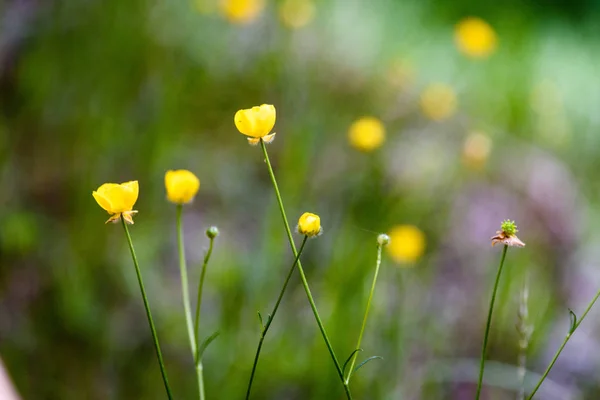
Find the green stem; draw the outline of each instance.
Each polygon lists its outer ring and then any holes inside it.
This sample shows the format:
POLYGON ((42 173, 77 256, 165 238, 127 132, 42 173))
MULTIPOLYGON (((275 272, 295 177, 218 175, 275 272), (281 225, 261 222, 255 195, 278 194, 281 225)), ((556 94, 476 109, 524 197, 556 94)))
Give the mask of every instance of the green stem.
POLYGON ((551 362, 547 368, 539 381, 532 392, 526 400, 531 400, 534 396, 544 381, 560 355, 567 343, 570 339, 576 330, 581 324, 592 308, 596 302, 600 297, 600 289, 589 304, 579 320, 576 322, 570 331, 566 336, 561 345, 555 354, 551 362))
POLYGON ((500 263, 497 274, 494 286, 490 303, 489 308, 482 350, 478 382, 476 397, 476 400, 479 400, 481 392, 484 371, 485 361, 485 356, 488 342, 494 304, 502 270, 506 256, 508 245, 504 245, 500 263))
POLYGON ((182 222, 182 204, 177 204, 177 232, 178 248, 180 264, 180 270, 182 289, 184 310, 185 310, 186 323, 193 357, 195 360, 196 350, 196 343, 192 318, 188 284, 187 267, 184 245, 182 222))
POLYGON ((305 236, 302 243, 297 255, 292 266, 289 271, 274 307, 272 311, 269 315, 266 323, 261 331, 261 335, 255 356, 251 374, 246 394, 246 400, 248 400, 250 396, 251 389, 257 366, 264 339, 269 328, 274 318, 282 299, 291 277, 294 271, 296 265, 302 253, 306 243, 308 236, 305 236))
MULTIPOLYGON (((357 343, 355 349, 360 349, 361 344, 364 332, 371 303, 375 289, 381 262, 381 258, 382 250, 383 245, 378 243, 377 250, 377 255, 376 266, 370 292, 368 299, 366 308, 362 324, 357 343)), ((352 358, 347 378, 346 377, 345 384, 347 385, 349 384, 352 373, 358 354, 358 352, 355 352, 352 358)))
MULTIPOLYGON (((345 392, 348 399, 352 399, 352 397, 348 386, 345 382, 341 367, 336 357, 332 346, 327 335, 314 301, 303 269, 300 260, 297 261, 298 268, 301 278, 302 283, 312 310, 324 340, 336 368, 339 377, 344 387, 345 392)), ((295 257, 299 256, 298 255, 284 207, 280 192, 277 183, 268 155, 265 143, 262 139, 260 141, 265 160, 275 192, 282 218, 290 246, 295 257)))
POLYGON ((205 398, 204 391, 203 368, 202 360, 200 358, 199 349, 200 351, 199 334, 199 329, 200 315, 202 300, 203 287, 208 263, 212 253, 214 242, 214 237, 209 237, 209 249, 205 255, 198 287, 194 328, 196 342, 195 353, 195 362, 199 388, 200 398, 202 400, 205 398))
POLYGON ((140 288, 147 317, 153 338, 154 344, 165 388, 169 399, 172 400, 172 394, 169 385, 165 367, 159 343, 157 334, 151 313, 146 293, 141 274, 137 258, 127 224, 123 218, 121 218, 122 223, 127 239, 137 276, 138 281, 140 288))
MULTIPOLYGON (((180 204, 176 205, 177 213, 176 221, 177 227, 177 236, 180 265, 180 270, 182 289, 183 304, 184 306, 187 329, 191 348, 192 356, 194 360, 194 364, 196 364, 197 348, 197 343, 192 316, 190 300, 187 270, 187 265, 185 253, 182 222, 182 214, 183 206, 180 204)), ((198 369, 196 368, 199 387, 199 396, 201 400, 204 400, 203 381, 202 371, 198 372, 198 369)))

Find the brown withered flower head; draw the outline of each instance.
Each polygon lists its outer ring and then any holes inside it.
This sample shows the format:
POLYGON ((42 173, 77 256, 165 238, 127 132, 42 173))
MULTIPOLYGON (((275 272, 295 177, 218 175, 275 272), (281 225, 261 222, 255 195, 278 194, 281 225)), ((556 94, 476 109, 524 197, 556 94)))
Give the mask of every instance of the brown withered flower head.
POLYGON ((524 247, 525 243, 520 240, 516 235, 518 231, 517 227, 514 221, 506 220, 501 223, 501 230, 497 231, 495 236, 491 237, 491 242, 492 246, 498 243, 513 247, 524 247))

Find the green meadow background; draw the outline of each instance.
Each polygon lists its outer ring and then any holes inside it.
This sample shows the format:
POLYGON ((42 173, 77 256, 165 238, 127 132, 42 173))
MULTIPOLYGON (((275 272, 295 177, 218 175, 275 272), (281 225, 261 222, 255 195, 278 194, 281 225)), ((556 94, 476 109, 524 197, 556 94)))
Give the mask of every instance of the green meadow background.
MULTIPOLYGON (((206 277, 201 329, 204 336, 220 330, 204 358, 207 399, 243 399, 260 331, 257 313, 268 314, 293 260, 260 148, 250 146, 232 123, 236 110, 266 103, 277 107, 276 140, 268 147, 291 223, 307 210, 320 215, 325 234, 308 242, 302 260, 316 301, 338 357, 344 360, 354 348, 375 264, 377 235, 399 225, 416 225, 426 236, 426 249, 414 264, 397 263, 386 250, 359 360, 380 354, 354 377, 351 386, 356 399, 473 399, 490 290, 502 249, 489 242, 505 217, 516 220, 525 249, 509 248, 491 332, 484 399, 513 399, 519 386, 517 315, 522 287, 529 285, 529 323, 535 328, 528 349, 526 386, 532 387, 569 329, 569 307, 579 315, 600 286, 600 26, 599 0, 545 1, 322 0, 314 2, 314 18, 298 30, 281 18, 281 1, 266 1, 259 13, 244 24, 226 18, 211 1, 123 0, 56 1, 0 0, 0 356, 22 399, 165 399, 164 391, 127 244, 120 225, 103 225, 108 217, 90 195, 101 183, 140 180, 139 212, 131 229, 176 399, 195 399, 197 389, 183 313, 175 236, 175 206, 165 201, 164 174, 168 169, 187 168, 199 176, 202 186, 194 202, 184 208, 185 240, 193 295, 208 242, 204 231, 213 224, 220 230, 206 277), (454 26, 469 15, 485 19, 497 33, 497 48, 488 58, 472 59, 456 48, 454 26), (348 144, 348 126, 362 116, 375 116, 386 126, 386 142, 373 152, 361 153, 348 144), (446 120, 431 120, 423 109, 421 95, 430 84, 448 84, 456 98, 456 108, 446 120)), ((253 389, 253 399, 341 399, 345 397, 298 278, 295 274, 264 345, 253 389)), ((600 310, 594 309, 570 342, 536 398, 545 400, 592 399, 600 397, 600 310)))

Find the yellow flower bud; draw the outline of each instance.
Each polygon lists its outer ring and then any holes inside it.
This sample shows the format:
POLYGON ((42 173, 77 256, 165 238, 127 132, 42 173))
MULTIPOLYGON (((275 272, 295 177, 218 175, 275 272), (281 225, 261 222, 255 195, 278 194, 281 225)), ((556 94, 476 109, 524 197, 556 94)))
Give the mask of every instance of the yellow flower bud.
POLYGON ((237 111, 234 117, 234 122, 238 130, 244 135, 249 136, 248 140, 250 144, 258 144, 261 138, 264 142, 269 143, 274 139, 275 133, 270 133, 274 126, 276 119, 276 111, 274 106, 272 105, 263 104, 263 105, 237 111))
POLYGON ((415 226, 409 225, 399 225, 392 228, 389 235, 390 239, 390 243, 388 246, 388 250, 392 258, 398 263, 415 263, 422 255, 425 248, 425 234, 415 226))
POLYGON ((94 198, 101 207, 108 212, 112 216, 105 222, 118 222, 122 216, 127 223, 133 224, 132 216, 138 212, 132 209, 137 200, 139 192, 139 188, 138 181, 131 181, 122 184, 106 183, 102 185, 95 191, 92 194, 94 198))
POLYGON ((317 236, 322 233, 322 228, 320 222, 320 217, 314 213, 305 212, 299 219, 298 223, 297 228, 298 233, 311 237, 317 236))
POLYGON ((265 0, 221 0, 220 2, 222 14, 232 23, 245 24, 249 23, 257 19, 264 8, 265 4, 265 0))
POLYGON ((462 53, 472 58, 486 58, 494 52, 497 40, 495 31, 487 22, 480 18, 474 17, 469 17, 460 21, 455 28, 455 41, 457 46, 462 53))
POLYGON ((351 146, 360 151, 369 152, 374 150, 381 146, 385 139, 385 128, 379 119, 372 117, 362 117, 352 124, 349 129, 348 136, 351 146))
POLYGON ((165 184, 168 200, 174 203, 179 204, 189 203, 197 193, 200 187, 200 181, 193 173, 187 170, 168 170, 165 175, 165 184))

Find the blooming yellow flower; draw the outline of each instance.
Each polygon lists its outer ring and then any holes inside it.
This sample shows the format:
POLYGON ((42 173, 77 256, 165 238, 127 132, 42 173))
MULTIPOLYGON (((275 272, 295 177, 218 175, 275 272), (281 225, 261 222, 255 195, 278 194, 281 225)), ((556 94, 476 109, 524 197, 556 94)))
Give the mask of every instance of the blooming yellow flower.
POLYGON ((309 24, 314 19, 316 8, 314 3, 310 0, 284 0, 279 9, 279 13, 282 23, 289 28, 294 29, 299 29, 309 24))
POLYGON ((399 225, 392 228, 389 233, 390 243, 388 246, 388 250, 392 258, 398 263, 414 263, 421 257, 424 251, 426 242, 424 233, 414 225, 399 225))
POLYGON ((120 184, 108 183, 103 184, 95 191, 92 194, 99 205, 112 216, 105 223, 119 221, 121 217, 129 224, 133 224, 132 216, 138 212, 132 209, 137 200, 139 191, 138 181, 131 181, 120 184))
POLYGON ((221 0, 220 2, 222 14, 232 23, 245 24, 249 23, 257 19, 261 12, 263 11, 265 4, 265 0, 221 0))
POLYGON ((237 111, 234 117, 234 122, 238 130, 244 135, 249 136, 248 140, 250 144, 255 145, 262 139, 265 143, 269 143, 275 138, 275 133, 270 133, 276 121, 276 111, 274 106, 272 105, 263 104, 263 105, 237 111))
POLYGON ((199 189, 200 185, 199 179, 191 172, 187 170, 168 170, 165 175, 165 184, 168 200, 177 204, 183 204, 192 201, 199 189))
POLYGON ((298 233, 311 237, 317 236, 322 233, 322 228, 320 222, 320 217, 314 213, 305 212, 299 219, 298 223, 297 228, 298 233))
POLYGON ((467 17, 459 22, 455 28, 455 41, 458 48, 462 53, 472 58, 485 58, 491 55, 495 51, 497 40, 496 33, 488 23, 482 19, 477 17, 467 17))
POLYGON ((362 117, 353 123, 350 127, 348 132, 348 136, 351 146, 360 151, 369 152, 374 150, 381 146, 385 139, 385 127, 379 119, 372 117, 362 117))
POLYGON ((436 83, 428 86, 421 95, 420 103, 423 113, 429 118, 435 121, 440 121, 449 118, 455 113, 457 105, 457 100, 456 95, 451 86, 441 83, 436 83))

